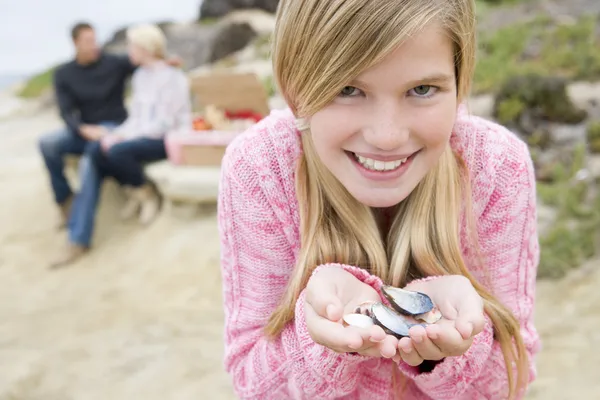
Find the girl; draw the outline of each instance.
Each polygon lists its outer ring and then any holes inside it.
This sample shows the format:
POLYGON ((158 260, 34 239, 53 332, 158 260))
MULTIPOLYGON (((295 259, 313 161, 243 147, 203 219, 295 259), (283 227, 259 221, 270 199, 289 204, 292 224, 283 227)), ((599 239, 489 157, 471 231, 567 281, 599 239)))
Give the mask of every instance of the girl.
POLYGON ((540 343, 533 321, 536 271, 539 255, 536 227, 535 184, 532 163, 525 143, 499 125, 467 114, 464 104, 474 68, 475 34, 473 0, 280 0, 272 52, 275 77, 289 108, 272 114, 229 145, 223 161, 219 208, 225 312, 225 364, 238 395, 245 399, 484 399, 521 398, 536 373, 533 360, 540 343), (365 301, 383 301, 382 283, 424 292, 440 307, 443 319, 427 328, 412 327, 409 336, 398 340, 378 328, 344 327, 341 317, 365 301))

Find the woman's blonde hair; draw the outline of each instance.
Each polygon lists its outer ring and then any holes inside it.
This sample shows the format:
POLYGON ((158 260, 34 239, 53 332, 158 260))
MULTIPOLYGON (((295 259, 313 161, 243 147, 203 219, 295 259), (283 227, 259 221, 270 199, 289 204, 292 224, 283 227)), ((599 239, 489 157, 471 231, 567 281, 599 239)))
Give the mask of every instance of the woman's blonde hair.
POLYGON ((164 59, 166 52, 166 38, 163 32, 158 26, 151 24, 141 24, 136 26, 135 26, 128 29, 126 34, 128 42, 144 49, 157 58, 164 59))
MULTIPOLYGON (((303 154, 299 162, 296 179, 298 201, 300 206, 301 246, 296 265, 283 299, 268 321, 265 331, 271 337, 278 335, 286 324, 294 318, 294 305, 315 267, 325 263, 342 263, 361 267, 378 276, 386 283, 402 287, 414 278, 436 275, 459 274, 467 277, 484 300, 485 310, 493 323, 495 339, 500 343, 505 359, 511 397, 528 383, 528 360, 518 321, 507 307, 500 303, 488 289, 474 278, 467 268, 461 252, 460 239, 461 216, 465 218, 467 229, 465 234, 477 249, 475 224, 471 211, 469 172, 461 158, 448 146, 437 164, 406 199, 397 206, 392 225, 387 237, 382 238, 377 224, 375 211, 357 201, 327 169, 316 154, 309 129, 302 132, 303 154), (517 365, 517 378, 515 383, 513 363, 517 365)), ((298 118, 308 117, 329 104, 345 86, 365 70, 381 61, 404 41, 432 22, 442 23, 454 46, 457 95, 460 102, 468 96, 475 63, 475 0, 280 0, 273 42, 273 65, 276 81, 287 103, 298 118)), ((473 257, 472 263, 481 264, 479 257, 473 257)))

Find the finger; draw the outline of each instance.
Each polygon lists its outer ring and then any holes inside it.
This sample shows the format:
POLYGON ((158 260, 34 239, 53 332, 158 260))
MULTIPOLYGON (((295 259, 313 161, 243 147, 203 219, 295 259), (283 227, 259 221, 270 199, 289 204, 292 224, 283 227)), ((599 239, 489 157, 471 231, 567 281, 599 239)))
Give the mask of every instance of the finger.
POLYGON ((387 335, 383 342, 380 343, 380 353, 382 357, 387 358, 391 358, 397 355, 398 343, 398 339, 391 335, 387 335))
POLYGON ((362 355, 378 358, 387 358, 389 359, 398 356, 398 352, 397 347, 398 341, 394 336, 388 335, 384 340, 378 343, 371 344, 370 346, 365 347, 357 352, 362 355))
POLYGON ((414 349, 411 338, 405 337, 399 341, 398 349, 402 360, 409 365, 416 366, 420 365, 423 361, 418 352, 414 349))
POLYGON ((370 340, 371 342, 375 343, 382 342, 388 336, 383 329, 379 326, 376 325, 370 328, 370 330, 371 335, 370 340))
POLYGON ((413 346, 418 353, 421 358, 425 360, 439 360, 445 357, 444 355, 437 345, 429 338, 426 329, 422 326, 416 326, 411 328, 409 332, 411 340, 412 340, 413 346))
POLYGON ((305 300, 318 315, 331 321, 339 321, 343 315, 343 307, 340 300, 335 294, 335 288, 333 285, 317 281, 311 283, 314 285, 307 292, 305 300))
POLYGON ((485 324, 485 320, 482 299, 475 292, 475 296, 465 297, 458 308, 458 314, 455 323, 455 327, 460 333, 463 339, 467 339, 481 332, 485 324))
POLYGON ((435 328, 432 326, 428 327, 428 335, 430 339, 440 350, 445 356, 457 356, 463 354, 470 346, 472 340, 465 340, 458 331, 450 325, 440 325, 435 328), (433 330, 433 334, 429 332, 433 330))
POLYGON ((461 334, 464 339, 468 339, 480 333, 484 329, 486 322, 483 312, 479 315, 475 315, 464 317, 459 316, 459 317, 455 322, 455 327, 461 334))
POLYGON ((330 320, 317 314, 310 304, 305 304, 305 315, 306 323, 312 338, 315 342, 331 349, 342 352, 354 351, 362 346, 366 340, 370 339, 370 330, 353 327, 345 327, 341 324, 330 320))

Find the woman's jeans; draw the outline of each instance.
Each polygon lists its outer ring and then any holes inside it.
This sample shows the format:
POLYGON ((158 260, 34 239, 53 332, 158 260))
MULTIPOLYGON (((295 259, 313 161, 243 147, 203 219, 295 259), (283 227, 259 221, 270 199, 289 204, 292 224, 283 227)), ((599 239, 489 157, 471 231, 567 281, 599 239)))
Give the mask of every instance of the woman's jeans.
POLYGON ((102 149, 99 142, 91 143, 86 151, 87 157, 82 158, 81 162, 86 164, 81 165, 81 188, 73 204, 69 221, 69 239, 71 243, 87 247, 89 246, 92 238, 97 207, 100 194, 101 185, 105 177, 112 176, 121 184, 136 187, 142 186, 145 182, 143 167, 144 163, 161 160, 166 158, 164 139, 139 138, 114 144, 106 154, 102 149))

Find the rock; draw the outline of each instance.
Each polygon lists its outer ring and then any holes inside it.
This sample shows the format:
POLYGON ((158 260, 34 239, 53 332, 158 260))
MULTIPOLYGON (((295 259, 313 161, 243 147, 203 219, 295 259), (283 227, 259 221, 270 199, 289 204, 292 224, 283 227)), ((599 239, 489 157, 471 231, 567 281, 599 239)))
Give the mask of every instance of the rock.
POLYGON ((600 180, 600 155, 590 155, 588 159, 587 168, 589 170, 591 177, 595 180, 600 180))
POLYGON ((270 13, 275 13, 279 0, 203 0, 200 9, 199 19, 202 20, 210 18, 220 18, 235 10, 242 9, 258 9, 266 11, 270 13))
POLYGON ((248 23, 242 22, 244 23, 228 23, 223 26, 216 36, 212 44, 210 57, 208 62, 212 63, 246 47, 256 36, 257 34, 248 23))
POLYGON ((575 105, 567 93, 567 82, 564 78, 543 76, 535 74, 516 75, 507 80, 496 95, 493 110, 493 117, 501 123, 507 125, 512 126, 518 131, 527 136, 544 123, 579 124, 587 117, 587 111, 575 105))
POLYGON ((572 148, 553 147, 543 151, 538 148, 531 149, 532 157, 534 163, 536 179, 541 182, 549 183, 553 182, 562 177, 574 162, 575 158, 575 149, 571 147, 572 148))
MULTIPOLYGON (((169 54, 177 55, 183 59, 185 69, 190 70, 202 65, 214 62, 244 48, 256 37, 256 33, 248 23, 224 20, 215 24, 181 23, 166 23, 159 24, 167 38, 169 54)), ((126 53, 125 28, 116 32, 112 39, 105 44, 104 50, 115 53, 126 53)))
POLYGON ((550 139, 555 145, 564 146, 571 146, 575 144, 585 142, 586 139, 587 123, 580 123, 575 125, 563 124, 549 124, 550 139))
POLYGON ((146 174, 155 183, 166 200, 172 202, 176 202, 196 204, 209 203, 213 204, 217 202, 220 171, 220 167, 181 166, 172 164, 168 160, 164 160, 147 165, 145 169, 146 174))

